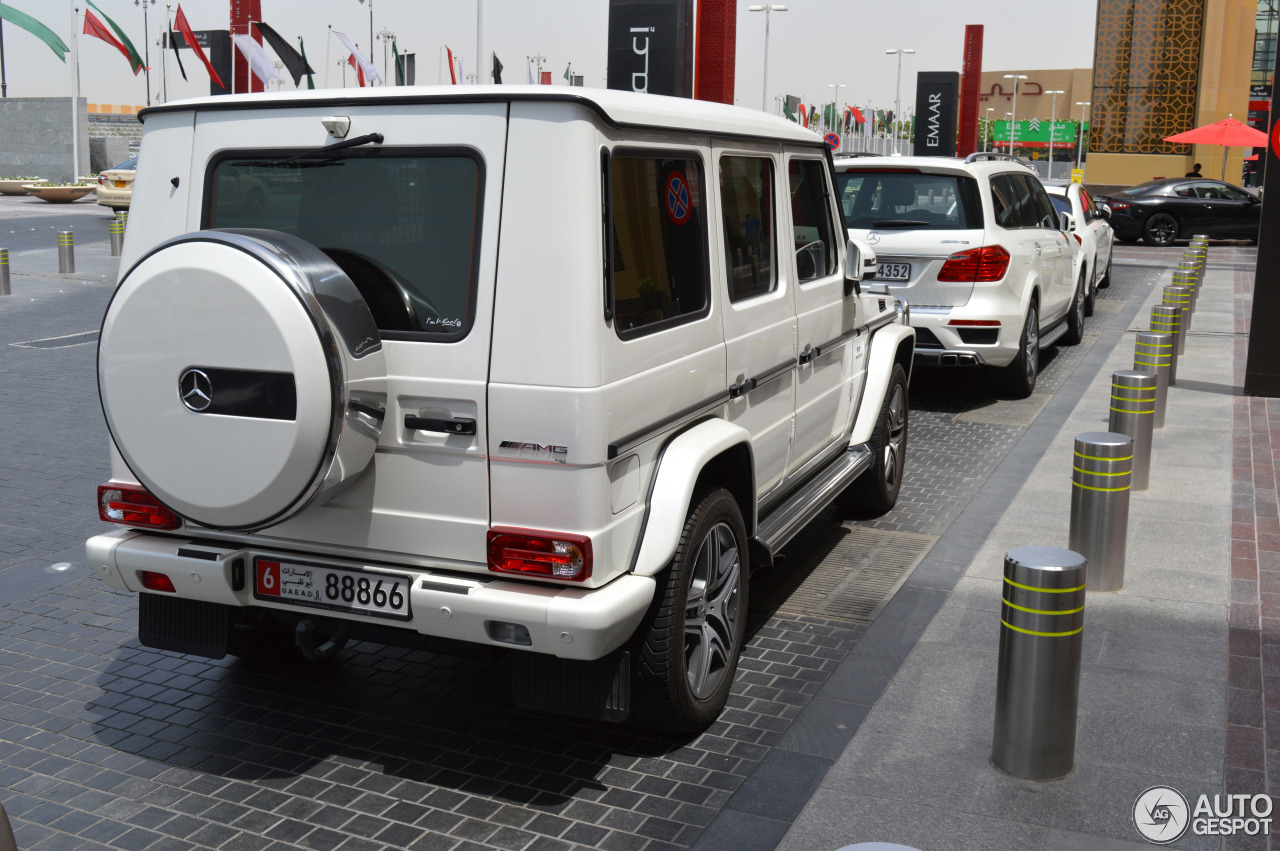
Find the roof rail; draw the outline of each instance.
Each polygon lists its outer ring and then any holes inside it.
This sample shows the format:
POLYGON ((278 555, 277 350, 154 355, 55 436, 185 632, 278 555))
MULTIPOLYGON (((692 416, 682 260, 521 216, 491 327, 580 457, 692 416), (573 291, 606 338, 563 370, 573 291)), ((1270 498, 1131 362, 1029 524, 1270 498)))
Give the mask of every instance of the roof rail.
POLYGON ((871 157, 881 157, 886 155, 870 152, 861 151, 857 152, 837 153, 833 158, 848 158, 871 157))
POLYGON ((1028 168, 1032 167, 1023 159, 1012 155, 995 152, 976 152, 967 156, 964 162, 967 164, 977 161, 988 160, 1006 160, 1014 162, 1028 168))

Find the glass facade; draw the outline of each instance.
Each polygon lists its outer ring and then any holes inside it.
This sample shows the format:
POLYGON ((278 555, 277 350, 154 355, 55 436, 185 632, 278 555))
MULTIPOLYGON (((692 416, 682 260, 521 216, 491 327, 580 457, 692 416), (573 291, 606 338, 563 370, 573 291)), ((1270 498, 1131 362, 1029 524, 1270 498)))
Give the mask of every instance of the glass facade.
POLYGON ((1096 35, 1090 141, 1089 150, 1101 153, 1190 154, 1190 146, 1164 142, 1164 137, 1194 128, 1204 17, 1205 0, 1099 0, 1096 35))
POLYGON ((1258 0, 1257 8, 1255 42, 1251 81, 1251 86, 1271 86, 1276 50, 1277 28, 1277 18, 1280 13, 1280 2, 1276 0, 1258 0))

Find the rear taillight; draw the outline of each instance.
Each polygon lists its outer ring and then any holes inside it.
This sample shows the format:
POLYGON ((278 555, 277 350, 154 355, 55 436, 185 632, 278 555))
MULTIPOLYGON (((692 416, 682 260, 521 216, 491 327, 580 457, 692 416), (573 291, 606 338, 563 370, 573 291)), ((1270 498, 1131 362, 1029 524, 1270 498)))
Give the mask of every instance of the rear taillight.
POLYGON ((137 486, 107 484, 98 487, 98 503, 100 518, 105 521, 136 527, 163 530, 177 529, 182 522, 179 517, 163 505, 145 489, 137 486))
POLYGON ((1117 201, 1113 200, 1108 200, 1105 204, 1113 211, 1126 209, 1132 206, 1130 202, 1117 201))
POLYGON ((1073 235, 1078 244, 1082 245, 1082 237, 1078 234, 1076 233, 1071 234, 1073 235))
POLYGON ((951 255, 938 273, 937 280, 941 282, 994 282, 1003 279, 1012 257, 1002 246, 994 245, 966 251, 951 255))
POLYGON ((998 327, 1002 324, 997 320, 952 319, 948 323, 949 326, 965 327, 998 327))
POLYGON ((105 186, 105 178, 103 174, 99 174, 97 178, 97 184, 105 186))
POLYGON ((590 577, 592 568, 592 554, 590 538, 583 536, 495 526, 488 533, 488 569, 494 572, 572 581, 583 581, 590 577))
POLYGON ((162 573, 151 571, 140 571, 138 575, 144 588, 150 591, 170 593, 176 593, 176 590, 170 578, 166 575, 162 573))

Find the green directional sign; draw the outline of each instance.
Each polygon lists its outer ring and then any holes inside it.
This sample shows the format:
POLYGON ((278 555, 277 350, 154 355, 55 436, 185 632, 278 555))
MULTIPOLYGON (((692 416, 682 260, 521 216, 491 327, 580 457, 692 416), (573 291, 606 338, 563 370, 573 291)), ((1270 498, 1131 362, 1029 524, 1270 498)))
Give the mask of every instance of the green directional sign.
MULTIPOLYGON (((1037 148, 1048 148, 1051 140, 1050 133, 1052 128, 1052 143, 1054 148, 1075 148, 1080 130, 1080 122, 1072 120, 1060 120, 1051 123, 1048 119, 1018 120, 1016 142, 1018 147, 1037 148)), ((1007 147, 1010 140, 1010 122, 1004 120, 992 121, 994 142, 997 147, 1003 146, 1007 147)), ((1089 125, 1086 121, 1084 125, 1084 134, 1089 134, 1089 125)))

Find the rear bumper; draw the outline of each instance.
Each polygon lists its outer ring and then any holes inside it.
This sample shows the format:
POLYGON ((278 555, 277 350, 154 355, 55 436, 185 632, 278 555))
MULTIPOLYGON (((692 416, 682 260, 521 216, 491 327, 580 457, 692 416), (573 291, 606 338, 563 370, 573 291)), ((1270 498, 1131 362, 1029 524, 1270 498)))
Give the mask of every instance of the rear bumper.
MULTIPOLYGON (((521 649, 569 659, 589 660, 603 657, 626 642, 637 628, 655 593, 654 578, 627 574, 602 587, 594 589, 554 586, 461 573, 392 566, 394 572, 413 576, 409 594, 410 621, 393 621, 356 614, 318 610, 256 599, 252 593, 254 557, 289 561, 290 554, 249 547, 238 548, 122 529, 92 538, 85 544, 90 565, 100 578, 120 591, 141 592, 138 571, 157 571, 171 578, 177 597, 237 607, 255 606, 394 627, 436 637, 512 649, 521 649), (490 622, 517 623, 528 629, 531 645, 517 645, 493 640, 488 631, 490 622)), ((359 562, 307 556, 305 561, 349 568, 361 568, 359 562)))
POLYGON ((117 208, 126 209, 130 206, 132 189, 115 189, 100 185, 96 187, 97 197, 97 204, 117 208))

